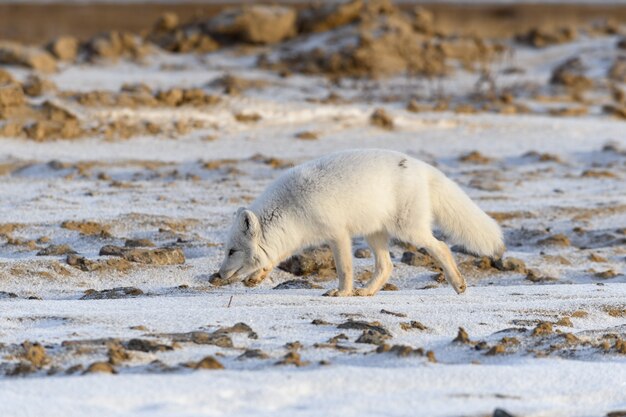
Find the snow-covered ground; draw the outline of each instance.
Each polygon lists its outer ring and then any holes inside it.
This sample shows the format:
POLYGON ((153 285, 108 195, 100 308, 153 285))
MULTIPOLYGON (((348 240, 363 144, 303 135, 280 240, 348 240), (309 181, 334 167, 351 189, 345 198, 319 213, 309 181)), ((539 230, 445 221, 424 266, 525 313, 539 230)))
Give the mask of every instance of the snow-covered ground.
MULTIPOLYGON (((517 416, 600 416, 626 408, 626 354, 619 352, 619 341, 626 339, 626 228, 626 124, 596 112, 577 117, 519 114, 431 112, 413 113, 405 110, 405 101, 385 100, 384 94, 426 95, 433 85, 401 77, 369 84, 334 84, 322 78, 296 75, 285 79, 253 67, 252 57, 221 51, 204 57, 156 55, 143 65, 128 63, 68 66, 51 78, 62 91, 119 90, 124 83, 143 82, 155 90, 173 87, 202 87, 219 94, 210 84, 225 73, 263 81, 265 86, 232 96, 209 108, 72 108, 82 120, 202 121, 205 126, 173 137, 144 135, 126 140, 108 140, 98 137, 37 143, 24 139, 0 138, 0 232, 0 291, 0 416, 321 416, 487 416, 499 407, 517 416), (337 284, 318 275, 306 279, 320 288, 274 290, 274 286, 297 277, 278 269, 258 288, 210 286, 209 277, 222 261, 222 243, 235 210, 247 204, 289 166, 335 150, 368 147, 399 150, 432 163, 460 183, 473 199, 502 223, 508 250, 505 256, 521 259, 534 274, 483 267, 467 255, 456 253, 470 288, 460 297, 450 287, 433 280, 434 271, 401 262, 404 246, 392 245, 395 269, 390 282, 399 288, 368 298, 328 298, 320 295, 337 284), (39 249, 65 244, 88 260, 108 260, 98 254, 103 245, 123 245, 128 238, 148 239, 160 247, 183 249, 185 264, 159 266, 134 264, 120 270, 107 266, 91 273, 66 264, 66 255, 37 256, 39 249), (35 369, 19 369, 28 348, 24 341, 42 344, 48 357, 35 369), (87 290, 103 290, 133 286, 141 291, 115 299, 81 299, 87 290), (388 332, 387 349, 356 341, 368 326, 388 332), (371 125, 370 114, 381 106, 394 119, 393 131, 371 125), (91 234, 60 226, 66 221, 94 221, 107 232, 91 234), (110 361, 116 374, 83 373, 94 362, 110 361), (193 369, 194 364, 210 354, 226 369, 193 369), (225 333, 232 343, 201 341, 189 331, 208 338, 225 333), (237 122, 236 113, 257 114, 262 118, 254 123, 237 122), (320 103, 331 91, 346 99, 340 102, 320 103), (125 350, 126 358, 112 360, 111 346, 125 350), (302 131, 314 132, 319 138, 306 141, 295 136, 302 131), (241 332, 224 329, 242 322, 252 329, 241 332), (156 348, 130 348, 134 338, 156 348), (301 366, 276 364, 287 355, 301 366), (453 343, 461 327, 469 336, 453 343), (460 158, 475 150, 479 158, 460 158)), ((527 68, 524 76, 498 79, 501 83, 546 82, 554 65, 574 51, 584 51, 603 63, 616 38, 608 37, 519 53, 511 64, 527 68)), ((440 82, 449 94, 471 90, 477 76, 463 73, 440 82)), ((372 269, 373 259, 355 259, 356 273, 372 269)), ((13 75, 24 80, 25 72, 12 68, 13 75)), ((355 249, 365 243, 356 238, 355 249)))

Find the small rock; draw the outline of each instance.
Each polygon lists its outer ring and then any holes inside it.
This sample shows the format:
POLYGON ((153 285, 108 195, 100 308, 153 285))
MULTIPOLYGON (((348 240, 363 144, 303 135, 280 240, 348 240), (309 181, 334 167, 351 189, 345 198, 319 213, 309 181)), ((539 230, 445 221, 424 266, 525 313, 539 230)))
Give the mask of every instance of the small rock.
POLYGON ((400 357, 406 357, 414 355, 421 355, 424 353, 419 349, 414 349, 410 346, 404 345, 398 345, 398 344, 391 346, 387 344, 380 344, 376 350, 376 353, 386 353, 388 352, 396 355, 400 357))
POLYGON ((237 357, 238 360, 249 359, 268 359, 269 355, 259 349, 247 349, 244 353, 237 357))
POLYGON ((401 262, 411 266, 423 267, 436 270, 440 269, 435 263, 433 259, 430 255, 420 252, 405 251, 401 258, 401 262))
POLYGON ((335 267, 332 252, 328 247, 321 247, 319 248, 308 249, 299 254, 295 255, 278 265, 278 268, 297 276, 309 275, 320 272, 321 270, 334 269, 335 267))
POLYGON ((36 368, 41 368, 50 362, 50 359, 47 354, 45 348, 41 344, 37 343, 31 343, 27 341, 22 344, 23 352, 21 355, 24 359, 32 364, 36 368))
POLYGON ((534 283, 549 282, 559 281, 558 280, 557 278, 542 275, 540 272, 534 269, 529 269, 527 272, 526 278, 525 279, 530 281, 534 283))
POLYGON ((169 351, 173 350, 174 347, 163 344, 158 343, 150 340, 140 339, 135 338, 128 341, 125 345, 127 349, 132 351, 153 352, 158 352, 169 351))
POLYGON ((360 248, 356 250, 355 249, 354 256, 357 258, 363 259, 366 258, 370 258, 371 256, 371 250, 366 248, 360 248))
POLYGON ((109 363, 112 365, 118 365, 130 359, 130 356, 126 350, 118 343, 114 343, 109 346, 107 355, 109 358, 109 363))
POLYGON ((382 108, 378 108, 371 114, 370 119, 370 123, 375 126, 388 130, 394 130, 394 122, 392 117, 382 108))
POLYGON ((220 347, 229 348, 233 347, 232 339, 228 336, 224 334, 208 333, 206 332, 197 331, 191 332, 190 336, 193 343, 198 344, 214 345, 220 347))
POLYGON ((80 232, 82 234, 90 236, 97 235, 108 238, 112 236, 109 231, 109 226, 103 225, 96 222, 90 221, 65 221, 61 223, 61 227, 63 228, 80 232))
POLYGON ((552 323, 546 322, 541 322, 534 328, 532 332, 532 336, 545 336, 551 334, 553 331, 552 323))
POLYGON ((114 299, 132 297, 143 295, 143 291, 135 287, 118 287, 116 288, 98 291, 91 289, 86 290, 80 300, 114 299))
POLYGON ((257 335, 250 326, 242 322, 239 322, 234 325, 229 327, 224 327, 220 328, 213 333, 217 335, 222 334, 245 333, 247 334, 249 338, 253 339, 257 339, 257 335))
POLYGON ((73 37, 69 36, 61 36, 48 44, 46 49, 59 60, 71 62, 76 60, 78 52, 79 43, 77 39, 73 37))
POLYGON ((235 113, 234 116, 235 120, 239 122, 246 123, 254 123, 260 121, 263 117, 257 113, 235 113))
POLYGON ((460 327, 459 326, 457 337, 453 340, 453 343, 455 343, 470 344, 471 342, 467 333, 464 328, 460 327))
POLYGON ((391 311, 385 309, 381 309, 379 313, 386 314, 398 317, 406 317, 408 316, 404 313, 400 313, 391 311))
POLYGON ((607 270, 595 273, 594 276, 597 278, 605 279, 609 279, 614 278, 620 275, 612 269, 607 269, 607 270))
POLYGON ((294 351, 289 351, 278 363, 277 361, 276 365, 294 365, 298 367, 305 366, 309 364, 309 362, 302 362, 300 354, 294 351))
POLYGON ((127 239, 125 242, 125 247, 135 248, 140 247, 155 247, 156 245, 151 240, 147 239, 127 239))
POLYGON ((0 64, 21 66, 33 69, 41 72, 48 73, 56 71, 57 67, 56 62, 52 55, 46 51, 36 47, 25 46, 15 42, 7 41, 0 41, 0 64))
POLYGON ((258 5, 253 5, 245 7, 227 9, 208 21, 206 27, 211 35, 225 37, 256 44, 271 44, 279 42, 296 34, 296 13, 293 8, 280 6, 258 5))
POLYGON ((555 325, 560 326, 573 327, 573 324, 569 317, 563 317, 562 318, 558 320, 555 324, 555 325))
POLYGON ((197 362, 192 364, 190 367, 194 369, 224 369, 224 366, 216 359, 212 356, 206 356, 201 360, 197 362))
POLYGON ((505 409, 496 408, 493 413, 492 417, 515 417, 515 416, 504 410, 505 409))
POLYGON ((51 81, 36 75, 30 75, 27 79, 23 84, 23 90, 28 96, 35 97, 54 91, 57 89, 56 85, 51 81))
POLYGON ((179 24, 179 18, 177 14, 170 12, 166 12, 161 15, 155 24, 155 30, 160 31, 167 31, 165 32, 173 31, 179 24))
POLYGON ((459 157, 460 162, 476 164, 487 164, 492 162, 492 159, 488 157, 484 156, 484 155, 477 151, 472 151, 459 157))
POLYGON ((541 245, 558 246, 567 247, 571 245, 569 238, 566 235, 562 234, 558 234, 539 240, 536 244, 541 245))
POLYGON ((523 274, 527 273, 526 265, 523 260, 516 258, 510 257, 503 259, 497 259, 494 263, 493 261, 493 266, 497 269, 503 271, 510 271, 523 274))
POLYGON ((319 134, 315 132, 311 131, 301 131, 303 132, 299 132, 295 135, 297 139, 307 140, 315 140, 319 139, 319 134))
POLYGON ((295 289, 319 289, 323 287, 310 281, 302 279, 295 279, 293 280, 289 280, 282 283, 272 288, 276 290, 295 289))
POLYGON ((506 353, 506 348, 505 346, 501 344, 497 344, 490 348, 485 354, 485 355, 489 356, 493 356, 502 354, 506 353))
POLYGON ((391 333, 378 322, 372 322, 370 323, 363 321, 350 320, 338 325, 337 328, 342 329, 368 330, 373 330, 385 336, 391 337, 391 333))
POLYGON ((387 283, 380 289, 383 291, 398 291, 399 289, 397 286, 391 283, 387 283))
POLYGON ((77 254, 70 246, 66 244, 61 245, 51 245, 39 251, 36 255, 39 256, 57 256, 62 255, 77 254))
POLYGON ((285 348, 288 350, 293 351, 297 351, 301 349, 302 349, 303 346, 301 342, 297 341, 293 341, 295 342, 289 342, 285 344, 285 348))
POLYGON ((17 294, 10 292, 0 291, 0 299, 17 298, 18 296, 17 294))
POLYGON ((417 329, 418 330, 426 330, 429 328, 424 325, 418 321, 413 320, 407 323, 403 322, 400 323, 400 327, 405 331, 417 329))
POLYGON ((591 253, 589 256, 589 260, 593 262, 603 263, 608 262, 608 259, 602 256, 595 253, 591 253))
POLYGON ((113 374, 117 373, 117 372, 114 367, 110 363, 106 362, 93 362, 84 372, 84 374, 95 373, 106 373, 113 374))
POLYGON ((356 341, 356 343, 360 343, 380 345, 384 343, 384 341, 390 338, 390 336, 386 334, 383 334, 376 330, 370 329, 366 329, 368 330, 364 330, 360 337, 356 341))
POLYGON ((185 264, 185 259, 184 252, 179 248, 165 248, 151 249, 129 248, 124 248, 112 245, 107 245, 102 247, 99 254, 103 256, 119 256, 130 262, 153 265, 170 265, 185 264))

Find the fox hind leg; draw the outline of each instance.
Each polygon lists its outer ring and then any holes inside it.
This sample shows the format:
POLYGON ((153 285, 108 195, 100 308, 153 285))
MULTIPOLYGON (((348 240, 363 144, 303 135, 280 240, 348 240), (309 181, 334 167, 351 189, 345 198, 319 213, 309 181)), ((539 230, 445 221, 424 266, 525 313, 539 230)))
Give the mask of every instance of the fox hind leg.
POLYGON ((373 276, 364 288, 355 289, 355 295, 362 296, 370 296, 375 294, 385 285, 391 274, 393 267, 390 256, 388 246, 389 236, 387 232, 383 231, 367 236, 366 239, 374 254, 375 260, 375 270, 373 276))
POLYGON ((444 242, 440 241, 431 235, 430 237, 419 242, 413 242, 417 245, 424 247, 426 250, 443 268, 445 277, 448 282, 454 289, 459 294, 464 292, 466 288, 466 284, 465 280, 458 269, 452 254, 448 246, 444 242))
POLYGON ((346 234, 330 242, 339 280, 339 288, 327 292, 323 295, 330 296, 353 296, 353 278, 352 255, 351 251, 352 247, 350 235, 346 234))

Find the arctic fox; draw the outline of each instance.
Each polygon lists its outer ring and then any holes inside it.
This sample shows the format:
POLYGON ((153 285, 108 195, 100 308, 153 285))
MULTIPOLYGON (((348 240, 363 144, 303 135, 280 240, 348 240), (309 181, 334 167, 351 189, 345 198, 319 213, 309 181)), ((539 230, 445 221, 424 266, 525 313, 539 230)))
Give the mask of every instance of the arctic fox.
POLYGON ((443 268, 446 279, 458 294, 466 290, 466 282, 458 270, 448 245, 432 236, 433 223, 453 242, 461 245, 468 251, 482 256, 500 257, 505 249, 501 230, 496 222, 486 214, 451 180, 431 165, 398 152, 386 150, 366 149, 337 152, 289 169, 276 180, 254 201, 249 209, 239 208, 225 247, 225 258, 214 281, 219 285, 247 277, 247 285, 255 285, 265 278, 275 265, 303 247, 328 243, 332 250, 339 280, 339 287, 324 294, 331 296, 371 296, 381 289, 391 275, 392 267, 388 245, 390 237, 424 248, 443 268), (353 274, 351 240, 352 236, 364 236, 375 257, 375 272, 364 288, 353 289, 353 274))

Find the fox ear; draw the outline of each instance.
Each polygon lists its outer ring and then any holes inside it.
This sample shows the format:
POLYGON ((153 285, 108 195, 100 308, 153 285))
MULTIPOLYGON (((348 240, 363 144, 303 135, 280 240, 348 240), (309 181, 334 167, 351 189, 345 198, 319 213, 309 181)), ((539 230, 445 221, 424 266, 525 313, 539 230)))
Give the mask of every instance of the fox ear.
POLYGON ((237 214, 240 230, 245 234, 251 237, 256 237, 260 232, 260 225, 258 219, 255 214, 251 211, 244 208, 240 208, 237 214))

